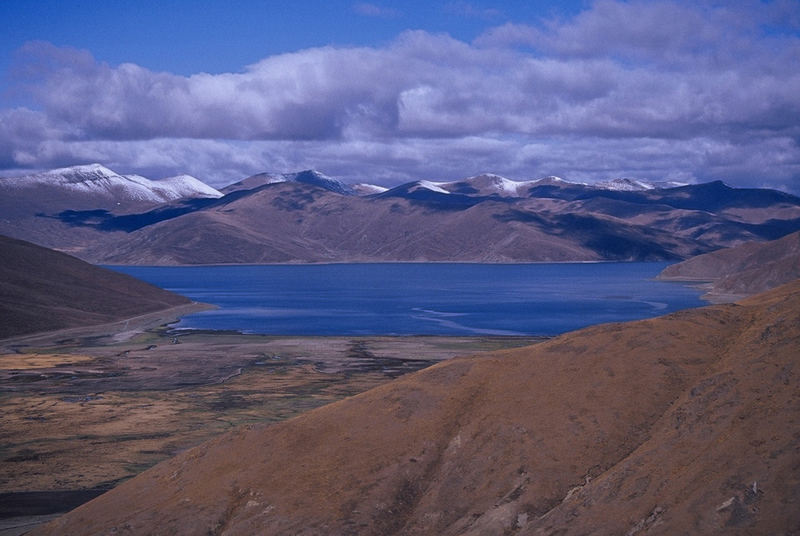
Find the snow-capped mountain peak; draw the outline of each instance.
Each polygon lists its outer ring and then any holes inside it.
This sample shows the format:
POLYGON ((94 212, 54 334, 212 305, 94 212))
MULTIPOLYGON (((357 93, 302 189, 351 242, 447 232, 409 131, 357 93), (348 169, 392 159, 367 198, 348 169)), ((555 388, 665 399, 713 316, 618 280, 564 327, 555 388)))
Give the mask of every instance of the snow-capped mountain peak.
POLYGON ((345 195, 351 195, 354 193, 351 186, 324 174, 316 170, 310 169, 294 173, 285 174, 281 176, 287 181, 303 183, 321 187, 328 190, 345 195))
POLYGON ((61 168, 25 176, 3 179, 2 186, 17 188, 43 188, 66 191, 118 204, 133 202, 162 203, 190 197, 222 197, 221 193, 189 175, 171 178, 164 181, 153 181, 140 175, 121 175, 100 164, 95 163, 61 168))
POLYGON ((484 173, 460 180, 446 183, 436 183, 441 187, 451 193, 456 193, 466 195, 494 196, 509 197, 518 197, 522 188, 529 183, 523 182, 515 181, 493 173, 484 173))
POLYGON ((99 164, 87 164, 55 169, 41 172, 35 174, 9 178, 3 180, 9 185, 24 186, 36 184, 75 184, 90 181, 124 178, 115 172, 99 164))
POLYGON ((265 185, 290 182, 309 184, 315 186, 344 195, 354 195, 356 192, 353 187, 337 179, 328 176, 316 170, 310 169, 298 172, 278 174, 264 172, 253 175, 223 188, 222 192, 226 194, 241 190, 251 190, 265 185))

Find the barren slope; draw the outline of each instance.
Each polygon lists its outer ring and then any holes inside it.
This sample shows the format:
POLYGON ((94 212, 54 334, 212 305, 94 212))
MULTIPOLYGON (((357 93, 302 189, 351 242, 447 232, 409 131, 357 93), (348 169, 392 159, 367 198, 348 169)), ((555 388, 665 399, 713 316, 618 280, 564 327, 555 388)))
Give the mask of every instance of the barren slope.
POLYGON ((657 260, 682 258, 696 253, 699 247, 694 240, 606 215, 572 214, 560 200, 522 200, 515 204, 494 200, 455 206, 397 198, 367 198, 341 195, 305 184, 280 183, 234 194, 198 211, 142 228, 115 242, 112 249, 104 243, 83 253, 87 259, 114 264, 174 264, 304 262, 460 261, 491 262, 601 260, 657 260))
POLYGON ((659 279, 690 281, 712 281, 711 297, 731 295, 738 296, 748 295, 764 291, 800 277, 800 232, 795 232, 780 239, 764 243, 750 243, 697 256, 680 263, 669 266, 659 275, 659 279))
POLYGON ((445 362, 381 387, 278 424, 234 431, 159 465, 40 530, 36 534, 664 534, 786 534, 800 531, 800 456, 798 438, 800 415, 800 281, 739 303, 680 312, 658 319, 584 329, 532 347, 445 362))
POLYGON ((103 323, 190 303, 190 299, 161 289, 126 275, 94 266, 70 256, 22 241, 0 236, 0 339, 27 333, 103 323))

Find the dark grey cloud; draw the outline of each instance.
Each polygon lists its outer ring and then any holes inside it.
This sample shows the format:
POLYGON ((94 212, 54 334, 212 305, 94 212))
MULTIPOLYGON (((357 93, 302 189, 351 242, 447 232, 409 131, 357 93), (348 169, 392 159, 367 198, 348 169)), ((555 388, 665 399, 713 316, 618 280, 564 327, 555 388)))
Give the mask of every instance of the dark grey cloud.
MULTIPOLYGON (((440 34, 409 30, 384 47, 321 47, 268 57, 238 73, 179 75, 151 71, 130 63, 114 66, 96 61, 88 52, 35 42, 24 46, 12 76, 32 101, 28 108, 0 108, 0 167, 7 169, 36 168, 95 159, 130 170, 172 173, 184 170, 219 184, 250 172, 317 167, 349 179, 393 183, 412 178, 453 178, 481 171, 492 171, 520 178, 552 174, 588 180, 624 174, 645 178, 723 179, 733 184, 769 184, 800 191, 800 41, 796 25, 797 2, 741 2, 734 4, 601 0, 572 19, 543 21, 536 25, 507 24, 489 29, 471 44, 440 34)), ((353 8, 378 14, 376 4, 355 4, 353 8)))

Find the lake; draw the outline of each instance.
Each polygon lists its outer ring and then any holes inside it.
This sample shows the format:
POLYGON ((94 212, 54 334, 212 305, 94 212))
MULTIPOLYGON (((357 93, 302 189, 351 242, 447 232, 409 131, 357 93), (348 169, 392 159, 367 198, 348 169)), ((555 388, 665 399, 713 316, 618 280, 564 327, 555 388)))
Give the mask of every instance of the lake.
POLYGON ((594 324, 649 318, 677 310, 705 305, 698 290, 684 284, 652 280, 668 263, 438 264, 402 264, 258 265, 166 267, 120 266, 110 267, 198 301, 217 305, 217 309, 184 316, 174 327, 181 329, 235 330, 247 333, 302 335, 554 335, 594 324))

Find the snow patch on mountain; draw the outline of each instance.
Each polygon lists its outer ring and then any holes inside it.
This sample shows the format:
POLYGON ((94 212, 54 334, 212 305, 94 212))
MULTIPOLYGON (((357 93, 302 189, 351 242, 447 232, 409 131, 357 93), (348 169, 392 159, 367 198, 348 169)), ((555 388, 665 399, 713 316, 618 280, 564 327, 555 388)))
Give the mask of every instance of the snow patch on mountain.
POLYGON ((356 195, 363 196, 378 194, 388 191, 388 188, 382 186, 364 183, 350 185, 356 195))
POLYGON ((150 181, 155 185, 154 187, 167 193, 168 192, 178 197, 174 198, 197 197, 218 198, 224 196, 221 192, 207 185, 198 179, 190 175, 184 174, 166 178, 155 181, 150 181))
POLYGON ((296 182, 314 185, 343 195, 354 195, 353 187, 343 182, 333 178, 313 169, 310 169, 295 173, 283 174, 282 177, 287 181, 292 182, 296 182))
POLYGON ((489 196, 490 195, 497 195, 503 197, 519 197, 525 187, 530 186, 530 181, 515 181, 496 174, 489 173, 485 173, 457 181, 446 183, 440 185, 451 193, 473 194, 489 196))
POLYGON ((557 176, 549 176, 531 181, 530 182, 530 186, 534 187, 541 186, 556 186, 563 187, 573 185, 586 186, 587 183, 570 181, 557 176))
POLYGON ((265 185, 286 182, 286 179, 282 176, 266 172, 250 176, 237 182, 230 184, 221 189, 222 193, 226 194, 226 195, 236 191, 245 190, 251 190, 265 185))
POLYGON ((657 188, 663 189, 674 188, 689 186, 691 183, 676 181, 661 181, 651 183, 657 188))
POLYGON ((615 178, 595 183, 594 186, 608 190, 619 191, 642 191, 651 190, 657 188, 653 184, 645 181, 629 178, 615 178))
POLYGON ((604 181, 597 182, 592 186, 609 190, 622 191, 645 191, 657 189, 664 189, 688 186, 688 183, 673 181, 654 182, 631 178, 615 178, 604 181))
POLYGON ((439 193, 446 194, 450 194, 450 192, 442 187, 442 183, 436 183, 429 181, 425 180, 421 180, 416 182, 417 186, 439 193))
POLYGON ((421 180, 402 184, 379 194, 380 197, 398 197, 416 199, 420 200, 435 198, 440 194, 448 195, 452 193, 442 187, 443 183, 437 183, 426 180, 421 180))

